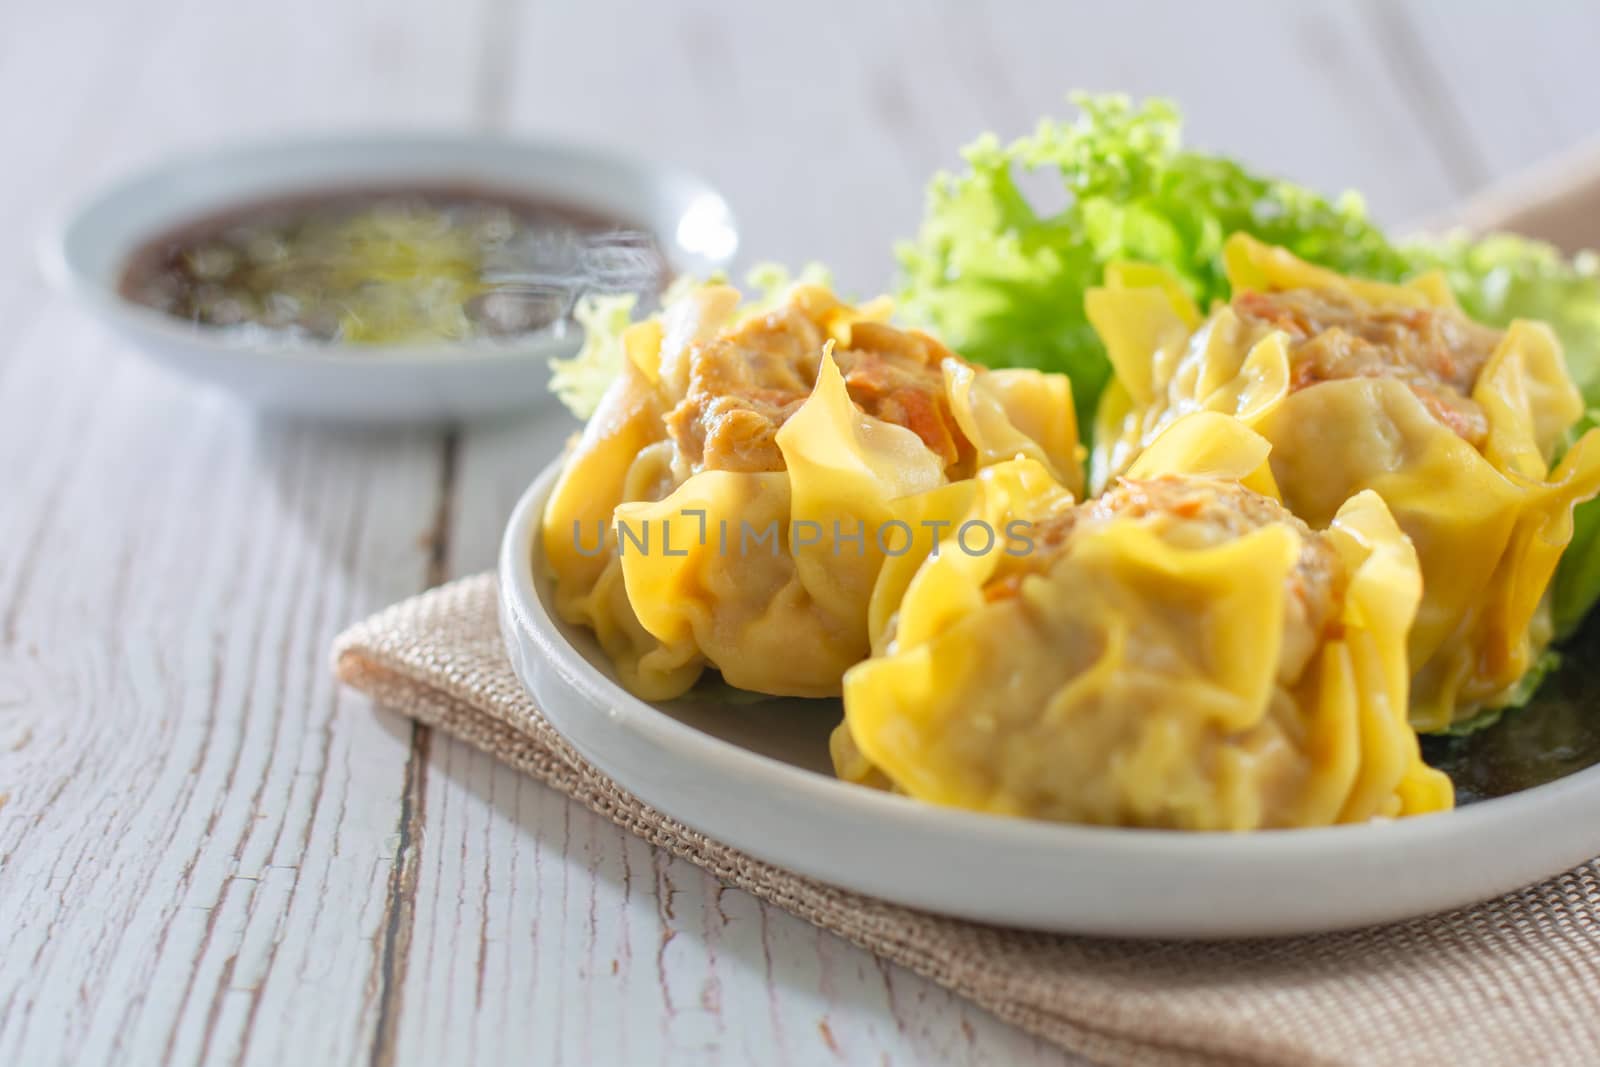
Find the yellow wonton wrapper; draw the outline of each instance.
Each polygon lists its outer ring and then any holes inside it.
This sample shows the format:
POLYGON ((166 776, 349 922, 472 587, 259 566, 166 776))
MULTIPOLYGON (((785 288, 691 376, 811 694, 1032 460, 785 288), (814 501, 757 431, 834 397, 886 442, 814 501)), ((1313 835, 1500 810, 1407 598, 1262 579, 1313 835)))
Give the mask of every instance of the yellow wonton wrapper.
MULTIPOLYGON (((1010 564, 1006 553, 967 554, 949 537, 933 559, 892 561, 879 578, 901 601, 876 638, 879 653, 845 675, 845 720, 832 739, 836 771, 847 780, 896 789, 924 801, 995 813, 1089 823, 1223 830, 1322 825, 1448 809, 1454 801, 1449 779, 1422 763, 1416 735, 1408 724, 1405 636, 1421 591, 1415 554, 1376 494, 1363 493, 1341 508, 1328 534, 1348 579, 1336 636, 1326 636, 1291 687, 1277 677, 1286 608, 1285 578, 1301 552, 1301 533, 1282 521, 1213 547, 1181 547, 1136 518, 1121 517, 1077 531, 1045 571, 1025 576, 1016 596, 989 600, 984 586, 1010 564)), ((1262 485, 1268 444, 1233 419, 1202 415, 1180 423, 1140 458, 1131 475, 1177 474, 1262 485)), ((1037 465, 1021 460, 984 470, 971 485, 929 493, 929 508, 953 522, 1037 519, 1073 502, 1037 465)))
MULTIPOLYGON (((623 338, 629 361, 577 443, 546 508, 543 541, 561 617, 593 629, 627 689, 649 700, 669 699, 684 693, 710 664, 736 687, 777 695, 837 696, 844 671, 869 653, 868 607, 886 546, 892 555, 932 536, 899 519, 898 501, 946 484, 943 461, 912 431, 865 414, 851 400, 830 348, 850 345, 852 324, 886 318, 887 304, 850 308, 816 286, 797 286, 789 298, 829 336, 813 391, 776 434, 785 470, 756 473, 692 468, 668 434, 663 419, 688 389, 694 347, 737 322, 738 293, 725 285, 693 290, 659 319, 636 324, 623 338)), ((1025 370, 982 372, 947 358, 940 369, 951 413, 984 467, 1022 454, 1071 484, 1080 474, 1070 386, 1064 377, 1025 370)))
MULTIPOLYGON (((1322 382, 1291 393, 1289 353, 1283 334, 1272 333, 1249 348, 1233 309, 1221 305, 1205 320, 1174 281, 1157 267, 1141 266, 1108 270, 1106 286, 1088 293, 1087 311, 1109 354, 1116 375, 1099 409, 1091 481, 1098 486, 1120 471, 1165 427, 1188 412, 1215 411, 1235 416, 1271 441, 1271 469, 1287 507, 1316 528, 1328 524, 1349 496, 1366 489, 1376 490, 1419 550, 1425 594, 1410 639, 1412 722, 1425 732, 1440 729, 1504 700, 1551 639, 1544 593, 1572 532, 1571 508, 1600 489, 1600 435, 1586 434, 1552 471, 1548 460, 1583 411, 1556 340, 1542 323, 1514 322, 1482 371, 1470 396, 1485 412, 1490 433, 1482 453, 1433 417, 1409 387, 1397 380, 1365 377, 1322 382)), ((1375 304, 1453 308, 1453 299, 1440 275, 1427 275, 1401 286, 1345 278, 1239 234, 1227 243, 1225 261, 1234 291, 1335 290, 1375 304)))

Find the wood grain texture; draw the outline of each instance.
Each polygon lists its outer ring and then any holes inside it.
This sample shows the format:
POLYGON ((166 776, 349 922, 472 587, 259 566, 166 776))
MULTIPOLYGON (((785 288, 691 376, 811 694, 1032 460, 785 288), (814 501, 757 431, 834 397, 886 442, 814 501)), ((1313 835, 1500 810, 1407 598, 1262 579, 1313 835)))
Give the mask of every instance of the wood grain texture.
POLYGON ((1465 194, 1600 134, 1600 85, 1593 76, 1594 56, 1600 52, 1600 8, 1580 0, 1542 0, 1529 6, 1477 4, 1417 4, 1397 6, 1370 0, 1368 13, 1394 64, 1415 79, 1415 91, 1408 95, 1440 157, 1454 162, 1448 167, 1453 190, 1465 194))
POLYGON ((0 814, 0 1064, 365 1061, 377 1030, 382 985, 375 980, 409 757, 409 727, 378 716, 332 684, 326 665, 328 641, 349 619, 424 586, 441 456, 437 433, 350 434, 304 426, 260 424, 224 398, 199 392, 138 362, 33 278, 27 239, 43 214, 83 187, 172 149, 277 126, 468 119, 481 29, 471 21, 427 29, 407 5, 340 12, 301 0, 259 8, 165 0, 141 6, 59 3, 6 9, 4 142, 23 146, 0 175, 3 302, 0 310, 0 466, 6 477, 0 532, 0 790, 10 797, 0 814), (310 51, 317 77, 284 82, 283 56, 310 51))
POLYGON ((1021 132, 1075 86, 1170 94, 1185 103, 1193 141, 1328 188, 1359 186, 1389 221, 1432 214, 1478 184, 1600 126, 1587 64, 1598 33, 1590 5, 1543 0, 1540 19, 1491 5, 1277 2, 1066 4, 819 0, 808 6, 501 1, 235 5, 161 0, 138 6, 74 0, 0 14, 0 101, 0 140, 25 147, 26 164, 0 170, 0 802, 0 1064, 111 1063, 1062 1063, 1062 1055, 942 991, 664 856, 464 745, 414 729, 331 685, 325 648, 341 625, 440 578, 490 567, 510 505, 574 427, 557 413, 448 431, 361 434, 251 420, 236 406, 149 369, 41 287, 26 259, 30 233, 48 211, 117 170, 232 134, 359 125, 462 125, 569 136, 627 148, 698 170, 726 190, 744 224, 744 261, 825 259, 857 291, 878 289, 892 274, 891 242, 914 228, 925 179, 979 129, 1021 132))

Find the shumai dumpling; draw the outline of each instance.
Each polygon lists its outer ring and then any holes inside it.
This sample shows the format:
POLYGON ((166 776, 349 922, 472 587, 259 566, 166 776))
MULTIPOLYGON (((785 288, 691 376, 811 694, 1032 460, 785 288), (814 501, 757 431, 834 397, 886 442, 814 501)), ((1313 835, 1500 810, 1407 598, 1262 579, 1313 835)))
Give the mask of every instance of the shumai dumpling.
POLYGON ((1234 297, 1204 319, 1171 277, 1149 266, 1117 266, 1087 299, 1088 315, 1106 345, 1116 375, 1099 408, 1092 481, 1100 485, 1124 469, 1158 433, 1188 412, 1214 411, 1236 416, 1271 442, 1271 469, 1287 507, 1314 527, 1325 527, 1351 495, 1370 488, 1379 494, 1418 549, 1425 593, 1410 640, 1412 721, 1423 731, 1439 730, 1505 701, 1551 639, 1546 591, 1560 555, 1572 536, 1572 507, 1600 490, 1600 435, 1587 434, 1551 466, 1583 409, 1553 333, 1543 324, 1519 320, 1503 332, 1472 322, 1458 309, 1441 276, 1427 275, 1401 286, 1354 280, 1302 262, 1287 252, 1236 234, 1224 251, 1234 297))
POLYGON ((844 671, 868 653, 868 603, 884 556, 932 537, 897 518, 897 500, 963 479, 994 463, 1025 455, 1068 482, 1080 476, 1070 385, 1064 377, 1031 371, 981 371, 924 334, 886 325, 887 305, 852 308, 817 286, 796 286, 781 307, 759 314, 741 313, 737 290, 721 285, 694 289, 660 316, 625 332, 626 365, 582 434, 546 507, 543 542, 561 617, 593 629, 628 689, 650 700, 682 695, 709 664, 733 686, 776 695, 837 696, 844 671))
POLYGON ((952 526, 1001 523, 1010 535, 1002 551, 967 553, 953 534, 928 559, 891 561, 879 581, 894 587, 901 601, 885 621, 878 654, 846 673, 845 720, 832 741, 839 776, 940 804, 1001 814, 1094 824, 1210 830, 1316 826, 1448 809, 1454 802, 1449 778, 1423 764, 1407 714, 1406 634, 1421 592, 1415 552, 1375 493, 1361 493, 1341 507, 1328 531, 1314 532, 1270 495, 1266 442, 1231 418, 1203 413, 1173 425, 1102 497, 1080 504, 1025 458, 982 471, 967 492, 934 491, 952 526))

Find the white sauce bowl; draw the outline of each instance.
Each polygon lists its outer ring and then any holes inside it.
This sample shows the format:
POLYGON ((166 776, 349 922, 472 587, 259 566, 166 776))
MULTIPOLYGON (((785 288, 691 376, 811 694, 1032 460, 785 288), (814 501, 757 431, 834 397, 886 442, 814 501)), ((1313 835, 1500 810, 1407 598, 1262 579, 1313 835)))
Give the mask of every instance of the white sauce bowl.
POLYGON ((347 345, 249 339, 182 321, 121 296, 118 285, 131 255, 152 239, 179 226, 262 201, 335 189, 459 186, 503 191, 583 208, 640 225, 656 236, 672 273, 704 274, 727 265, 738 247, 737 229, 727 204, 715 189, 689 174, 603 151, 559 142, 473 135, 397 133, 275 139, 184 157, 110 185, 95 193, 45 234, 40 253, 45 275, 148 356, 195 379, 231 390, 259 408, 287 414, 362 422, 407 421, 465 418, 528 408, 547 400, 548 360, 573 355, 581 340, 581 329, 517 339, 489 339, 421 346, 347 345))

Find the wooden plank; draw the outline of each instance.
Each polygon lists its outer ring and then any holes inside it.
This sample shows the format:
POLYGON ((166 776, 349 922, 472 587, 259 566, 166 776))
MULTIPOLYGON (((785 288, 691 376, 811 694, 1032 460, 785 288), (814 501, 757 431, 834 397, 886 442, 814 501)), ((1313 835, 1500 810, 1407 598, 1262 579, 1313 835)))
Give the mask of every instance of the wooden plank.
POLYGON ((1414 89, 1405 100, 1416 109, 1428 141, 1447 162, 1453 190, 1463 194, 1537 164, 1541 159, 1600 136, 1600 89, 1593 77, 1594 58, 1600 51, 1600 8, 1583 0, 1544 0, 1533 9, 1518 5, 1414 3, 1400 7, 1373 1, 1367 12, 1395 70, 1405 72, 1414 89))
MULTIPOLYGON (((440 438, 424 431, 372 435, 257 422, 237 407, 139 363, 9 259, 0 265, 0 291, 23 295, 0 309, 0 462, 9 473, 0 527, 0 757, 0 1063, 344 1062, 371 1057, 385 1005, 381 968, 411 749, 411 729, 335 688, 325 667, 328 643, 341 626, 423 585, 438 508, 440 438)), ((183 146, 276 127, 458 120, 471 112, 481 27, 473 7, 436 26, 419 3, 348 12, 300 0, 258 8, 186 2, 126 9, 71 2, 28 13, 26 31, 13 26, 0 84, 30 107, 6 108, 7 134, 24 131, 30 163, 0 175, 0 236, 23 236, 49 207, 112 172, 183 146)))
POLYGON ((167 1049, 180 1062, 249 1037, 260 1006, 285 997, 296 1006, 299 1038, 328 1053, 357 1042, 371 1023, 365 988, 408 747, 403 734, 333 687, 324 666, 327 643, 343 622, 421 585, 424 552, 416 545, 433 511, 414 475, 432 470, 436 448, 429 434, 339 440, 301 429, 251 428, 225 403, 198 401, 186 388, 125 360, 108 376, 94 373, 106 349, 66 314, 42 318, 39 332, 66 341, 58 367, 7 375, 0 403, 8 456, 34 445, 23 409, 93 432, 56 452, 76 458, 57 472, 58 496, 23 514, 18 544, 35 548, 5 570, 8 687, 19 694, 6 715, 26 739, 0 758, 0 778, 10 799, 0 819, 5 874, 0 895, 1 1062, 111 1062, 118 1050, 167 1049), (323 997, 307 1002, 299 983, 307 972, 344 972, 323 997), (103 381, 104 392, 47 391, 48 377, 103 381))
MULTIPOLYGON (((947 0, 908 43, 916 51, 904 95, 914 124, 935 134, 919 152, 918 173, 955 163, 954 147, 981 129, 994 129, 1007 136, 1029 131, 1039 115, 1067 113, 1066 94, 1077 90, 1171 97, 1183 110, 1187 144, 1240 159, 1259 172, 1286 177, 1332 194, 1347 189, 1360 189, 1378 218, 1408 219, 1449 189, 1448 175, 1429 146, 1418 143, 1416 119, 1395 103, 1407 90, 1374 47, 1371 23, 1347 3, 1325 0, 1287 5, 1268 0, 1213 0, 1202 5, 1143 0, 1111 4, 1034 4, 1017 0, 979 6, 947 0)), ((895 40, 890 23, 877 40, 895 40)))
POLYGON ((889 282, 893 241, 911 234, 921 213, 923 185, 936 167, 956 164, 958 147, 986 128, 1012 135, 1030 129, 1040 114, 1065 112, 1065 93, 1075 88, 1169 95, 1183 102, 1193 142, 1330 190, 1360 187, 1383 218, 1408 219, 1436 202, 1449 185, 1442 163, 1420 139, 1414 118, 1395 103, 1403 90, 1377 52, 1360 13, 1334 1, 1285 6, 1265 0, 1206 3, 1040 4, 1017 0, 988 4, 859 4, 828 0, 779 22, 760 4, 730 8, 701 0, 641 9, 612 0, 581 5, 542 5, 521 18, 521 53, 533 59, 515 64, 513 117, 517 128, 600 141, 698 170, 725 190, 744 225, 743 259, 826 260, 849 289, 874 290, 889 282))
MULTIPOLYGON (((460 744, 423 737, 330 685, 322 657, 339 625, 438 576, 489 567, 509 506, 572 426, 559 416, 478 427, 446 439, 424 432, 372 436, 251 423, 235 408, 135 363, 11 261, 0 262, 0 463, 8 473, 0 552, 0 1062, 490 1062, 543 1057, 569 1062, 1059 1062, 1058 1054, 923 981, 705 878, 460 744)), ((1433 9, 1237 0, 1212 5, 850 4, 834 0, 780 18, 760 6, 481 3, 443 15, 421 1, 344 11, 303 0, 258 7, 171 0, 138 9, 71 0, 28 13, 27 33, 0 34, 0 93, 39 104, 0 112, 0 137, 29 147, 29 164, 0 174, 0 241, 20 248, 45 209, 115 170, 240 130, 475 121, 605 141, 700 170, 727 190, 745 219, 745 259, 829 260, 847 287, 874 290, 890 277, 889 243, 914 228, 926 175, 980 128, 1021 131, 1073 86, 1171 94, 1186 104, 1194 140, 1325 188, 1361 186, 1383 218, 1406 219, 1586 126, 1588 26, 1433 9)))

